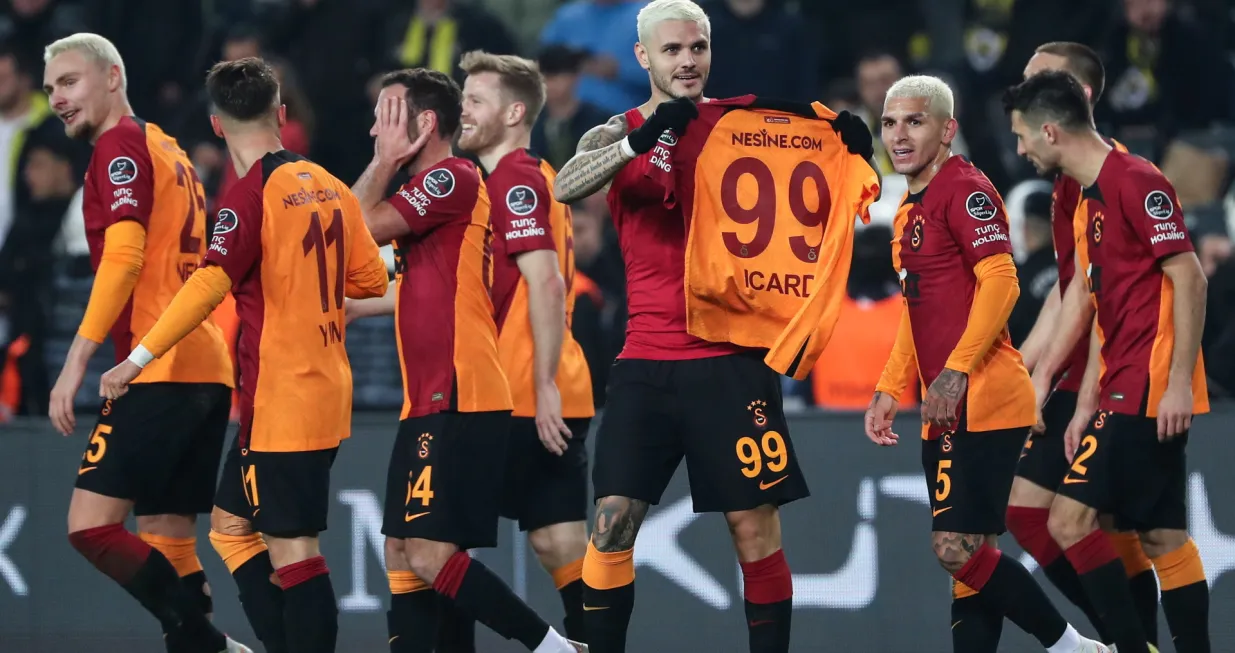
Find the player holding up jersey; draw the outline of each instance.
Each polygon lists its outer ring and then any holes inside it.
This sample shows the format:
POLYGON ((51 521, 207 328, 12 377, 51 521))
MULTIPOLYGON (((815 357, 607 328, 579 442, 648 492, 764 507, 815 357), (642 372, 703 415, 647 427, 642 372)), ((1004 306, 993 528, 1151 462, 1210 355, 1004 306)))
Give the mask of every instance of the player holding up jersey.
MULTIPOLYGON (((1206 304, 1206 280, 1194 251, 1173 186, 1151 163, 1111 147, 1094 129, 1090 107, 1080 83, 1068 73, 1045 71, 1010 89, 1004 99, 1021 152, 1039 169, 1060 169, 1083 186, 1081 207, 1086 223, 1087 282, 1096 307, 1089 361, 1065 446, 1070 465, 1050 509, 1050 532, 1080 576, 1084 588, 1121 653, 1150 650, 1118 556, 1098 526, 1098 511, 1113 514, 1119 527, 1135 529, 1160 578, 1162 605, 1178 651, 1208 651, 1208 587, 1198 550, 1188 534, 1186 447, 1192 417, 1210 409, 1199 343, 1206 304)), ((1089 321, 1088 310, 1063 311, 1061 333, 1074 334, 1089 321)))
MULTIPOLYGON (((1022 547, 1033 556, 1053 584, 1087 615, 1104 642, 1111 643, 1074 569, 1048 532, 1048 513, 1057 489, 1068 470, 1069 462, 1064 452, 1064 434, 1076 410, 1077 398, 1089 353, 1088 330, 1082 327, 1080 341, 1070 349, 1062 347, 1057 327, 1062 299, 1089 305, 1083 273, 1089 257, 1085 254, 1084 232, 1087 216, 1078 213, 1082 189, 1077 181, 1057 170, 1043 170, 1043 174, 1054 175, 1051 221, 1059 278, 1022 349, 1027 368, 1031 370, 1044 429, 1031 435, 1019 458, 1006 518, 1008 529, 1022 547)), ((1073 75, 1081 84, 1092 107, 1096 105, 1104 89, 1104 68, 1099 56, 1086 45, 1069 42, 1052 42, 1039 46, 1025 68, 1025 78, 1047 70, 1063 70, 1073 75)), ((1124 564, 1137 609, 1151 645, 1157 642, 1158 581, 1136 533, 1112 531, 1104 525, 1124 564)), ((1111 140, 1112 147, 1125 152, 1123 145, 1111 140)))
POLYGON ((997 537, 1005 530, 1004 515, 1018 455, 1034 418, 1033 390, 1019 354, 1011 345, 1005 323, 1019 293, 1002 200, 986 177, 966 159, 952 154, 950 146, 957 130, 951 89, 937 77, 913 76, 898 81, 888 92, 882 119, 882 139, 897 172, 907 176, 910 185, 894 224, 893 263, 899 275, 906 304, 898 336, 865 418, 867 438, 882 446, 896 445, 899 439, 891 430, 897 402, 915 365, 926 388, 922 409, 922 466, 931 490, 932 545, 940 563, 957 582, 952 609, 954 650, 960 653, 996 650, 1004 615, 1040 641, 1052 653, 1107 652, 1104 645, 1081 637, 1058 612, 1026 569, 997 549, 997 537))
POLYGON ((489 197, 479 173, 471 162, 451 155, 451 142, 460 127, 461 91, 444 73, 415 68, 384 76, 371 135, 376 137, 375 158, 353 188, 365 209, 365 220, 376 239, 395 242, 396 262, 395 302, 396 334, 405 388, 404 405, 388 472, 383 526, 388 577, 392 594, 388 623, 392 653, 430 651, 436 635, 437 593, 504 637, 517 640, 535 653, 570 653, 587 649, 562 637, 511 591, 498 576, 468 555, 467 549, 496 547, 512 401, 499 359, 497 329, 489 291, 493 263, 489 197), (397 170, 406 167, 412 178, 393 196, 384 200, 381 195, 397 170))
POLYGON ((341 441, 349 436, 352 404, 351 371, 344 343, 343 297, 379 297, 386 289, 386 272, 376 244, 365 228, 360 208, 347 186, 318 166, 282 148, 278 135, 286 116, 273 70, 260 59, 249 58, 215 65, 207 77, 206 89, 217 114, 210 117, 215 133, 225 139, 239 180, 222 200, 203 267, 196 270, 129 358, 103 376, 101 392, 112 400, 123 395, 144 367, 152 368, 217 308, 229 291, 235 296, 240 322, 241 424, 224 466, 212 517, 211 540, 239 585, 242 603, 256 633, 270 652, 331 653, 337 639, 337 605, 317 535, 327 527, 330 470, 341 441), (269 582, 276 569, 281 591, 269 582))
MULTIPOLYGON (((209 625, 210 593, 196 552, 195 515, 209 512, 228 419, 233 371, 220 329, 208 322, 188 333, 184 344, 142 374, 127 398, 105 402, 84 453, 68 510, 69 543, 93 565, 121 585, 160 621, 170 651, 243 650, 209 625), (124 530, 124 519, 135 513, 139 536, 124 530)), ((84 184, 83 210, 89 250, 96 275, 86 312, 51 396, 49 413, 54 426, 67 436, 75 429, 74 402, 89 360, 109 334, 120 362, 135 341, 143 338, 198 264, 205 249, 205 197, 192 165, 177 143, 157 126, 134 116, 127 100, 125 65, 113 43, 96 34, 78 33, 48 45, 45 52, 45 90, 69 137, 90 141, 95 147, 84 184)))

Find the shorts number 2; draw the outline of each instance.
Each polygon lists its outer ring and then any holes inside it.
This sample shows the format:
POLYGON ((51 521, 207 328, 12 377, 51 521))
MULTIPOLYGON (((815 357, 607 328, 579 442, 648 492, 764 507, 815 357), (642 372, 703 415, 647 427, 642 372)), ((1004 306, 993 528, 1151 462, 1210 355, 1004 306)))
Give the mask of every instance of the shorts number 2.
POLYGON ((736 444, 736 456, 743 465, 741 469, 742 474, 748 478, 755 478, 761 473, 764 463, 764 458, 768 459, 766 465, 768 470, 774 473, 779 473, 787 467, 787 449, 783 436, 775 431, 768 431, 762 437, 761 442, 757 444, 754 438, 748 436, 740 438, 736 444))

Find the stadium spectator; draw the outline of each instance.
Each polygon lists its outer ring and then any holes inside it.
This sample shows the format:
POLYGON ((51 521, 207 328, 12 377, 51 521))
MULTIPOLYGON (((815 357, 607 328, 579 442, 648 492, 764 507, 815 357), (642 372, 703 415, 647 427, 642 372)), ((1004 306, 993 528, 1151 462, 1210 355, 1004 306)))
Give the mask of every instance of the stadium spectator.
POLYGON ((584 50, 590 54, 582 69, 584 74, 579 84, 578 93, 580 99, 591 103, 612 114, 620 113, 630 107, 640 105, 646 94, 647 74, 632 53, 637 40, 636 17, 645 2, 634 0, 575 0, 560 8, 541 34, 541 46, 566 45, 584 50))
POLYGON ((579 140, 587 130, 608 120, 611 115, 602 109, 578 98, 577 91, 580 69, 587 56, 584 52, 562 45, 553 45, 544 49, 539 58, 540 69, 544 77, 546 92, 545 108, 533 129, 531 150, 549 162, 557 170, 574 155, 579 140))
POLYGON ((784 8, 764 0, 708 0, 703 6, 711 21, 713 42, 725 46, 715 48, 713 54, 714 72, 708 80, 708 95, 720 98, 751 94, 809 102, 819 97, 817 39, 806 31, 800 19, 784 8))
POLYGON ((474 5, 447 0, 414 0, 409 3, 395 3, 399 8, 389 13, 385 20, 381 39, 385 70, 424 67, 450 75, 461 84, 465 76, 457 66, 462 53, 481 49, 494 54, 516 54, 518 48, 507 27, 484 9, 474 5))

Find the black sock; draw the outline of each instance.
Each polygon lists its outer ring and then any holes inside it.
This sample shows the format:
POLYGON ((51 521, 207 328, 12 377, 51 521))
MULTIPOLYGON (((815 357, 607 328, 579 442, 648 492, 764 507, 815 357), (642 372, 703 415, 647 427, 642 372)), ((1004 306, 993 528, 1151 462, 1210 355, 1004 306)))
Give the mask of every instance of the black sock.
POLYGON ((1062 637, 1068 625, 1038 584, 1021 564, 984 543, 955 576, 957 580, 974 589, 993 608, 998 610, 1021 629, 1038 639, 1044 647, 1052 646, 1062 637))
POLYGON ((212 597, 208 588, 207 580, 204 571, 198 571, 182 577, 181 582, 186 591, 204 615, 209 615, 213 613, 213 604, 212 597))
POLYGON ((391 608, 387 613, 388 634, 391 653, 429 653, 433 652, 436 630, 438 597, 427 589, 391 595, 391 608))
POLYGON ((1158 642, 1158 586, 1156 574, 1152 568, 1145 570, 1133 577, 1129 578, 1129 587, 1135 607, 1148 642, 1156 646, 1158 642))
POLYGON ((519 641, 530 650, 536 649, 544 639, 550 629, 549 625, 511 590, 502 580, 480 562, 470 558, 466 552, 456 552, 445 564, 435 580, 434 589, 441 594, 454 600, 457 605, 500 636, 519 641))
POLYGON ((450 599, 442 595, 436 595, 437 601, 437 623, 435 653, 475 653, 475 619, 450 599))
POLYGON ((1110 637, 1121 653, 1148 653, 1147 638, 1135 605, 1132 600, 1125 569, 1121 560, 1116 558, 1080 575, 1083 584, 1093 604, 1098 611, 1110 637))
POLYGON ((1066 557, 1060 556, 1043 568, 1044 574, 1063 595, 1083 612, 1097 633, 1100 640, 1108 644, 1113 641, 1108 637, 1103 623, 1088 597, 1076 571, 1066 557))
POLYGON ((283 589, 284 621, 287 645, 295 653, 335 653, 338 633, 338 610, 329 574, 323 573, 283 589))
POLYGON ((773 603, 763 604, 752 603, 748 600, 744 601, 745 614, 748 624, 749 647, 750 653, 788 653, 789 649, 792 613, 792 598, 773 603))
POLYGON ((157 549, 151 549, 150 554, 135 574, 123 587, 159 620, 170 646, 177 646, 179 641, 202 642, 211 647, 218 646, 218 651, 226 647, 226 639, 205 617, 198 604, 181 583, 179 575, 169 561, 157 549))
POLYGON ((282 588, 272 582, 271 578, 274 572, 268 551, 264 550, 252 557, 234 571, 232 575, 238 587, 239 597, 244 612, 256 637, 261 641, 267 653, 289 653, 284 621, 284 598, 282 588))
POLYGON ((585 585, 583 591, 583 604, 585 628, 591 653, 625 653, 627 633, 634 604, 635 594, 634 581, 628 584, 610 589, 600 590, 585 585))
POLYGON ((1210 653, 1209 622, 1209 590, 1206 580, 1201 581, 1162 592, 1162 607, 1173 638, 1174 646, 1179 653, 1210 653))
POLYGON ((577 579, 560 588, 558 591, 564 608, 565 616, 563 624, 567 639, 581 643, 588 643, 584 622, 583 599, 583 583, 581 579, 577 579))
POLYGON ((1002 613, 985 601, 979 593, 965 597, 953 599, 951 606, 951 630, 953 645, 953 653, 996 653, 1001 636, 1004 619, 1002 613))

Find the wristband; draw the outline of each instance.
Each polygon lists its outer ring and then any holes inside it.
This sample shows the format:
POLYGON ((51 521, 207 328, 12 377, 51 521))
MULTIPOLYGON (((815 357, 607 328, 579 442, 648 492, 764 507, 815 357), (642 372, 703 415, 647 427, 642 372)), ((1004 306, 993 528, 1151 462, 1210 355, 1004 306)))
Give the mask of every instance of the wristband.
POLYGON ((637 154, 630 145, 627 136, 622 139, 619 143, 620 150, 628 159, 632 159, 636 158, 637 154))
POLYGON ((132 352, 127 359, 135 364, 140 368, 143 368, 150 362, 154 360, 155 356, 143 345, 139 344, 132 352))

